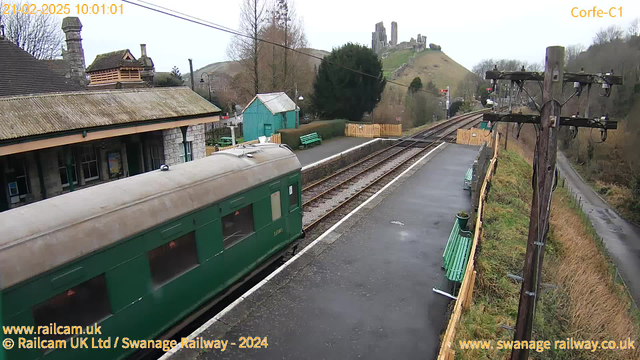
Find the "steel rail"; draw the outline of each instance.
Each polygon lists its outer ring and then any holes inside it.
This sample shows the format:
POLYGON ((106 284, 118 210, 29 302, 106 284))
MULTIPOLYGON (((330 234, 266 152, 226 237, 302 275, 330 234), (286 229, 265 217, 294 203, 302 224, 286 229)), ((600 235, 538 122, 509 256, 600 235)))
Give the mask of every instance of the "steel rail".
MULTIPOLYGON (((454 128, 445 133, 433 142, 412 156, 401 162, 359 190, 343 201, 338 205, 329 211, 313 221, 313 222, 304 227, 304 230, 307 231, 332 214, 337 210, 341 208, 354 199, 359 195, 370 188, 375 185, 402 166, 415 159, 422 154, 433 147, 437 144, 439 145, 442 140, 458 129, 459 128, 454 128)), ((475 114, 475 116, 482 116, 482 114, 475 114)))

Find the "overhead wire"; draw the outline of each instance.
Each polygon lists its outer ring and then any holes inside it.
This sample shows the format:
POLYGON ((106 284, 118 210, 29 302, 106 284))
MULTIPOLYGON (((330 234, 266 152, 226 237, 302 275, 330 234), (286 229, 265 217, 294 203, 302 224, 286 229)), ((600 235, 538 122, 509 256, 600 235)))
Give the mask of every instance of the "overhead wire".
MULTIPOLYGON (((241 32, 215 23, 186 14, 142 0, 120 0, 123 2, 165 15, 221 31, 237 36, 255 40, 282 48, 289 51, 313 58, 358 74, 382 81, 402 87, 409 88, 410 86, 386 79, 384 76, 378 76, 355 69, 327 60, 322 57, 307 53, 275 42, 250 35, 241 32)), ((419 89, 419 91, 428 92, 427 90, 419 89)))

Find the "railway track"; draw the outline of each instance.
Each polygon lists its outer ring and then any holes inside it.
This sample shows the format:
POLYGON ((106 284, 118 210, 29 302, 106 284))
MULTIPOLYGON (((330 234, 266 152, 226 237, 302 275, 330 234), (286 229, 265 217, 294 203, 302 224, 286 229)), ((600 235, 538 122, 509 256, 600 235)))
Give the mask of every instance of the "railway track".
MULTIPOLYGON (((453 118, 449 121, 441 122, 412 136, 399 139, 394 145, 376 152, 344 168, 333 174, 306 186, 302 189, 303 209, 325 209, 326 211, 306 223, 303 215, 303 225, 308 237, 298 241, 293 247, 284 249, 267 261, 237 284, 231 287, 197 311, 186 318, 159 338, 177 340, 187 336, 238 298, 248 290, 278 268, 295 253, 295 249, 301 249, 308 245, 318 235, 325 231, 340 219, 370 197, 432 148, 438 145, 447 137, 455 133, 457 129, 472 125, 481 121, 482 113, 472 113, 453 118), (349 192, 350 184, 358 187, 349 192), (434 141, 429 143, 429 138, 434 141)), ((142 350, 128 357, 129 360, 145 360, 158 359, 164 352, 157 350, 142 350)))
MULTIPOLYGON (((303 227, 308 233, 312 230, 316 234, 316 227, 332 216, 341 217, 364 201, 390 181, 393 177, 406 169, 428 151, 439 144, 447 138, 455 140, 456 129, 474 126, 482 120, 482 112, 466 114, 438 124, 412 136, 400 139, 396 145, 378 151, 333 174, 304 187, 302 192, 304 213, 303 218, 303 227), (416 147, 424 144, 424 147, 416 147)), ((328 221, 320 228, 325 229, 331 226, 334 221, 328 221)))

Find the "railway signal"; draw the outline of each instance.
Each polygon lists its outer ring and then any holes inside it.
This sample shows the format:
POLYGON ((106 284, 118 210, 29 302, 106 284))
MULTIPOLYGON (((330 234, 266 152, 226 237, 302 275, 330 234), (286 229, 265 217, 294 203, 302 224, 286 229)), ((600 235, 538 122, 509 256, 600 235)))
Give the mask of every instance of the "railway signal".
MULTIPOLYGON (((486 73, 486 80, 492 80, 495 89, 498 80, 508 80, 515 84, 519 94, 525 91, 541 115, 527 115, 507 113, 501 114, 496 113, 484 114, 483 119, 488 121, 515 122, 521 124, 530 123, 539 125, 536 148, 534 156, 533 191, 528 237, 514 340, 519 342, 530 341, 531 337, 535 310, 540 291, 544 251, 548 229, 552 195, 557 179, 556 161, 557 149, 556 137, 561 126, 596 128, 600 129, 602 141, 606 139, 607 130, 617 129, 617 123, 606 118, 589 118, 589 95, 592 84, 597 84, 608 90, 602 96, 609 96, 611 85, 622 85, 622 77, 609 74, 564 73, 564 48, 559 46, 547 47, 546 56, 545 72, 527 72, 523 69, 516 72, 502 72, 495 69, 486 73), (587 105, 584 118, 561 116, 561 108, 574 96, 580 97, 583 87, 587 87, 587 105), (543 82, 542 105, 538 105, 528 93, 524 85, 526 81, 543 82), (568 99, 563 100, 563 85, 567 83, 573 83, 576 90, 568 99)), ((514 349, 511 354, 511 360, 521 360, 528 359, 529 349, 514 349)))

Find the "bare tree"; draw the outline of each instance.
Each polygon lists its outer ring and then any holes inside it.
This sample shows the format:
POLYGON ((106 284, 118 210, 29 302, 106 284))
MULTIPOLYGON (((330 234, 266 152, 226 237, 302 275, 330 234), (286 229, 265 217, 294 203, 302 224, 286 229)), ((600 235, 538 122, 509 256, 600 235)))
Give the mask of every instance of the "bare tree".
POLYGON ((240 32, 250 37, 235 36, 232 40, 227 50, 229 56, 234 60, 239 62, 245 69, 240 79, 242 83, 247 83, 243 88, 245 95, 254 95, 260 92, 259 59, 261 55, 262 45, 259 39, 262 30, 265 23, 265 4, 260 0, 244 0, 241 6, 239 33, 240 32))
MULTIPOLYGON (((61 56, 62 47, 64 43, 64 36, 60 26, 61 22, 55 15, 47 14, 33 14, 18 12, 9 12, 9 14, 0 15, 0 24, 5 26, 5 34, 7 38, 18 46, 38 59, 52 59, 61 56)), ((4 3, 14 5, 18 8, 29 8, 29 2, 4 3)), ((3 5, 3 1, 0 0, 0 9, 5 10, 3 5)))
POLYGON ((627 38, 629 38, 633 36, 640 36, 640 18, 635 18, 637 19, 632 20, 627 28, 627 38))
POLYGON ((262 83, 270 85, 269 91, 284 91, 291 95, 296 86, 306 92, 310 90, 314 73, 311 72, 313 66, 308 57, 293 51, 306 48, 307 43, 303 25, 301 20, 297 18, 293 2, 286 2, 282 0, 278 0, 269 11, 270 18, 262 33, 261 38, 270 42, 284 46, 285 48, 274 45, 265 45, 263 50, 264 54, 261 66, 264 70, 262 74, 270 73, 262 83))
POLYGON ((565 66, 571 67, 574 63, 577 58, 578 58, 579 54, 586 50, 585 49, 584 45, 580 44, 574 44, 567 46, 565 49, 565 66))
POLYGON ((594 44, 603 44, 607 42, 612 42, 623 37, 624 32, 619 26, 613 25, 603 29, 599 30, 596 34, 593 39, 594 44))

